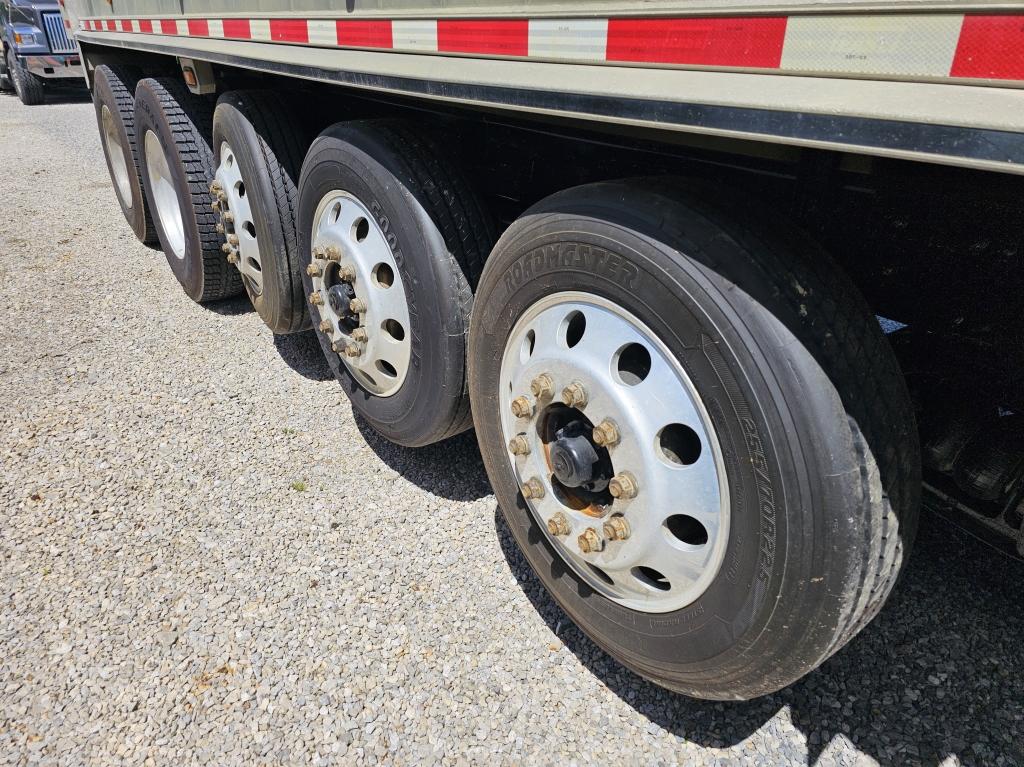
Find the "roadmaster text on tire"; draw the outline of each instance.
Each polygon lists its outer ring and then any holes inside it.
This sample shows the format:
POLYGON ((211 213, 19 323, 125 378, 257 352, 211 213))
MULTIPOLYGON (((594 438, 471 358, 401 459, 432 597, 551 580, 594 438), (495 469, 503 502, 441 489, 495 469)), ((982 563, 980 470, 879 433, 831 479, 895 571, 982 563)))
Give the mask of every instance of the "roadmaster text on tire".
POLYGON ((257 91, 233 91, 220 96, 213 118, 213 141, 217 170, 212 192, 220 199, 223 234, 231 248, 227 259, 240 270, 243 283, 256 311, 273 332, 281 334, 308 329, 309 325, 301 273, 305 265, 298 249, 295 220, 298 198, 297 186, 302 163, 308 144, 305 131, 294 115, 294 108, 277 94, 257 91))
POLYGON ((215 170, 211 140, 213 105, 207 98, 190 93, 182 83, 172 78, 146 78, 138 82, 135 98, 135 124, 147 203, 152 215, 160 242, 172 271, 189 297, 198 302, 211 301, 239 294, 243 290, 239 271, 229 264, 221 248, 223 240, 217 229, 217 215, 212 208, 209 191, 215 170))
POLYGON ((546 587, 574 621, 610 655, 658 684, 696 697, 746 700, 779 689, 812 670, 847 642, 882 607, 908 555, 916 526, 920 476, 917 436, 904 380, 876 320, 852 284, 823 252, 804 236, 757 213, 754 204, 715 205, 676 182, 646 180, 587 185, 556 194, 533 207, 504 233, 488 261, 478 289, 470 342, 470 385, 476 429, 488 473, 514 537, 546 587))
POLYGON ((134 93, 140 74, 130 67, 100 65, 94 72, 93 98, 102 145, 115 193, 124 215, 138 239, 145 244, 154 245, 159 242, 146 200, 140 175, 138 146, 136 141, 134 93))
POLYGON ((43 80, 27 70, 17 59, 12 48, 7 50, 7 58, 8 76, 20 100, 26 105, 36 105, 41 104, 46 100, 43 80))
POLYGON ((411 446, 430 444, 465 430, 472 424, 465 382, 467 334, 473 287, 493 240, 490 221, 454 159, 422 129, 394 119, 335 124, 313 142, 301 171, 298 225, 303 256, 312 259, 303 275, 313 323, 330 365, 358 412, 379 432, 396 443, 411 446))

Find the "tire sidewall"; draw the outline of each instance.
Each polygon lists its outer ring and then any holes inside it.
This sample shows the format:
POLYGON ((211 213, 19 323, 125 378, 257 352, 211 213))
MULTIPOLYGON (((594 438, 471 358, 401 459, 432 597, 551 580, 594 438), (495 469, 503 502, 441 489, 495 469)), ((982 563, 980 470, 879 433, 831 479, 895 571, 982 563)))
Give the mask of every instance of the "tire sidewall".
POLYGON ((144 193, 140 181, 139 168, 131 152, 132 138, 128 135, 120 108, 109 83, 109 76, 118 77, 108 67, 97 67, 94 90, 94 103, 97 123, 101 136, 101 143, 108 170, 116 196, 125 218, 140 241, 147 241, 144 193), (130 208, 122 198, 116 182, 107 143, 103 138, 102 111, 103 105, 108 108, 115 120, 116 127, 121 141, 121 148, 128 171, 130 189, 132 198, 130 208))
MULTIPOLYGON (((786 332, 744 300, 727 296, 729 286, 683 255, 622 227, 573 216, 541 216, 502 238, 486 268, 470 348, 474 419, 488 472, 513 535, 556 601, 605 649, 629 667, 675 689, 702 697, 734 697, 737 689, 727 678, 741 673, 769 623, 795 611, 812 609, 819 600, 814 591, 802 594, 795 584, 826 580, 821 556, 823 531, 808 511, 828 497, 816 478, 816 469, 830 468, 784 435, 801 434, 806 425, 775 403, 795 400, 788 383, 761 374, 769 367, 757 351, 771 343, 769 335, 786 332), (702 397, 720 446, 729 482, 730 528, 726 553, 717 577, 695 603, 673 613, 651 614, 626 609, 596 594, 558 556, 517 490, 518 482, 505 452, 498 408, 499 373, 506 337, 524 311, 540 298, 564 290, 590 292, 622 305, 648 326, 680 362, 702 397)), ((804 664, 778 671, 778 679, 761 679, 758 689, 743 690, 744 698, 772 690, 811 669, 833 635, 827 630, 805 638, 804 664)), ((826 380, 807 369, 817 393, 799 384, 811 421, 825 413, 834 420, 837 400, 826 380)), ((841 443, 843 434, 826 435, 841 443)), ((810 360, 796 360, 803 370, 810 360)))
MULTIPOLYGON (((400 444, 417 447, 435 440, 434 430, 428 426, 433 408, 445 408, 455 395, 463 395, 465 375, 465 319, 459 310, 458 288, 450 273, 445 276, 440 254, 453 264, 441 234, 422 206, 394 174, 368 154, 350 143, 329 137, 320 137, 313 143, 303 167, 298 212, 298 239, 304 267, 311 259, 314 217, 319 202, 332 191, 345 191, 360 200, 376 218, 389 243, 405 289, 411 327, 405 329, 411 340, 411 355, 407 376, 400 389, 390 397, 376 397, 361 386, 331 347, 331 338, 318 329, 321 318, 318 307, 310 305, 310 316, 329 365, 355 407, 372 425, 400 444)), ((307 296, 313 292, 312 280, 303 267, 303 282, 307 296)))
POLYGON ((198 225, 194 213, 190 190, 174 138, 161 105, 160 96, 151 83, 142 79, 137 88, 135 102, 135 127, 139 150, 141 176, 146 180, 146 201, 149 206, 160 243, 172 271, 188 296, 197 302, 203 298, 204 284, 203 253, 198 225), (183 222, 184 240, 184 257, 179 259, 174 253, 168 242, 150 184, 145 145, 146 137, 151 130, 156 135, 167 160, 183 222))

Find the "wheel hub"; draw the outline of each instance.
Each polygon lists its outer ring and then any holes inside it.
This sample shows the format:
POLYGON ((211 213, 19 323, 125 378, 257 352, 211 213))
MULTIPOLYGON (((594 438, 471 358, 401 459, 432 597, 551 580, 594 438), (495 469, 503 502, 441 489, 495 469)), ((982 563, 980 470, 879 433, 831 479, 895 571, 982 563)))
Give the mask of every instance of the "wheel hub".
POLYGON ((630 609, 659 613, 680 609, 698 599, 720 570, 728 538, 729 510, 727 482, 719 445, 704 405, 679 361, 643 322, 617 305, 599 296, 575 292, 550 295, 527 310, 512 329, 502 359, 499 400, 503 433, 509 445, 509 460, 523 488, 523 497, 554 550, 593 590, 630 609))
POLYGON ((228 260, 237 267, 249 292, 254 296, 262 296, 263 288, 262 264, 254 217, 236 154, 226 141, 220 144, 220 164, 217 169, 214 183, 211 188, 214 209, 220 213, 221 218, 219 227, 224 233, 227 243, 225 250, 228 260))

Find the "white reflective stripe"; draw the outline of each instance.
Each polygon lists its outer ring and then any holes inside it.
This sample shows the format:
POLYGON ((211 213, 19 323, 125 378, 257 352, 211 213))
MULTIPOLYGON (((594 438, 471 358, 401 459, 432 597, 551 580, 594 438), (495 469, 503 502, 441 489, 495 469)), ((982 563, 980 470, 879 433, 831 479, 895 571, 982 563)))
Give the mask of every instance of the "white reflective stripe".
POLYGON ((392 24, 392 36, 394 49, 437 52, 437 20, 424 21, 420 20, 394 20, 392 24))
POLYGON ((212 38, 224 38, 223 20, 219 19, 210 19, 208 22, 208 26, 209 36, 212 38))
POLYGON ((250 22, 250 35, 252 40, 259 41, 270 41, 271 39, 269 19, 252 19, 250 22))
POLYGON ((606 57, 608 20, 604 19, 544 20, 529 20, 529 56, 556 59, 604 61, 606 57))
POLYGON ((948 76, 957 45, 963 15, 943 15, 807 16, 792 16, 788 20, 781 64, 782 70, 892 75, 948 76))
POLYGON ((309 43, 314 45, 337 46, 337 27, 334 20, 309 20, 307 23, 307 30, 309 43))

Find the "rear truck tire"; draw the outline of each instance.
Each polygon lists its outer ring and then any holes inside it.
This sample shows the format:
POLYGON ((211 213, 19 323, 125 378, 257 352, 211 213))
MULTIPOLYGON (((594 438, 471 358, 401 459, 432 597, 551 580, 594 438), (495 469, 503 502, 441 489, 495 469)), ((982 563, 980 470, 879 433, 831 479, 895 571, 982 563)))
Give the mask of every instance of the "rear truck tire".
POLYGON ((161 245, 172 271, 188 296, 199 303, 239 295, 243 291, 240 275, 228 262, 222 249, 223 239, 217 231, 218 215, 211 204, 209 191, 215 170, 211 136, 213 105, 208 99, 190 93, 184 85, 174 78, 146 78, 138 81, 135 97, 135 123, 140 149, 141 170, 147 201, 161 245))
POLYGON ((141 75, 130 67, 100 65, 94 72, 93 100, 104 154, 117 199, 125 217, 139 241, 154 246, 158 243, 156 231, 145 197, 139 163, 139 150, 136 139, 135 122, 135 87, 141 75))
POLYGON ((24 67, 18 61, 13 49, 8 49, 7 56, 8 75, 19 98, 26 105, 35 105, 42 104, 45 99, 45 93, 43 81, 24 67))
POLYGON ((472 425, 466 382, 466 344, 474 281, 494 239, 491 222, 454 160, 420 128, 414 130, 397 119, 340 123, 326 129, 313 143, 303 165, 299 193, 299 245, 309 267, 302 273, 311 319, 329 364, 359 414, 389 440, 407 446, 423 446, 460 433, 472 425))
POLYGON ((646 179, 583 186, 553 195, 530 209, 503 234, 484 269, 471 328, 469 381, 476 429, 487 471, 515 539, 548 591, 589 637, 620 662, 656 683, 691 696, 725 700, 753 698, 782 688, 814 669, 847 642, 878 611, 896 581, 915 534, 920 488, 919 450, 909 396, 897 363, 873 315, 850 281, 812 241, 745 204, 713 205, 704 194, 675 182, 646 179))
POLYGON ((220 96, 213 118, 213 142, 217 169, 212 193, 222 196, 220 225, 229 248, 228 260, 238 268, 245 288, 258 314, 274 333, 284 334, 310 328, 302 280, 303 261, 299 252, 295 221, 298 198, 297 187, 303 159, 309 144, 304 130, 279 94, 257 91, 233 91, 220 96))
POLYGON ((0 45, 0 50, 3 54, 0 58, 0 92, 14 91, 14 87, 7 61, 7 54, 2 45, 0 45))

